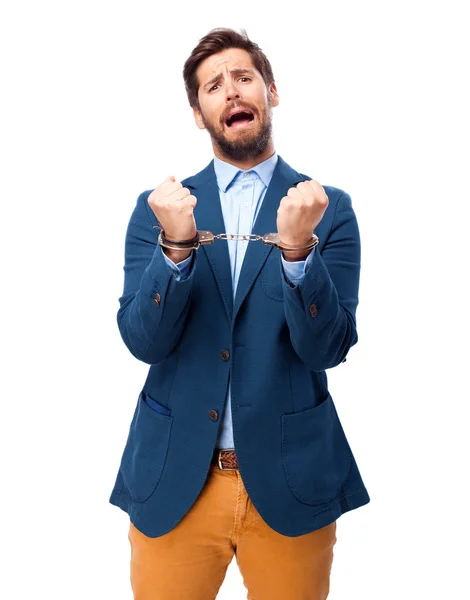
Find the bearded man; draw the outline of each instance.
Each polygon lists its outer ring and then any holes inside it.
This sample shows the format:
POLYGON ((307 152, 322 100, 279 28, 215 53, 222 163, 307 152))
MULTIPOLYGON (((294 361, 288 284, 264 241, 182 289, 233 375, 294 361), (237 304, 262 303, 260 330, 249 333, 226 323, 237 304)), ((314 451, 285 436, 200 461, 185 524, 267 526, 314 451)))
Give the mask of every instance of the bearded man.
POLYGON ((139 196, 126 233, 124 287, 117 318, 122 339, 134 357, 151 366, 140 392, 110 501, 130 516, 131 582, 135 600, 211 600, 215 598, 234 554, 250 600, 323 600, 328 597, 338 517, 371 501, 328 390, 326 371, 341 364, 358 338, 356 327, 360 265, 360 237, 350 195, 338 188, 324 185, 288 165, 275 150, 272 131, 272 111, 280 102, 270 63, 262 51, 245 33, 218 27, 201 39, 184 65, 183 78, 197 127, 209 131, 214 157, 204 169, 180 182, 171 175, 139 196))

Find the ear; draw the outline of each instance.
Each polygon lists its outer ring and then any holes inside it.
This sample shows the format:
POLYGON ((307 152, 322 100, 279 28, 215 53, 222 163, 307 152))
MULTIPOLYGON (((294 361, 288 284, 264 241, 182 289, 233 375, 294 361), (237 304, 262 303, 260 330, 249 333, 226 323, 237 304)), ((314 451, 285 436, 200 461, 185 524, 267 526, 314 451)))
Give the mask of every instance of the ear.
POLYGON ((200 111, 195 107, 191 107, 193 108, 193 114, 196 124, 197 125, 199 129, 205 129, 205 126, 202 119, 200 111))
POLYGON ((271 95, 272 103, 272 107, 278 106, 279 102, 279 97, 275 83, 276 82, 272 82, 269 87, 268 91, 268 95, 271 95))

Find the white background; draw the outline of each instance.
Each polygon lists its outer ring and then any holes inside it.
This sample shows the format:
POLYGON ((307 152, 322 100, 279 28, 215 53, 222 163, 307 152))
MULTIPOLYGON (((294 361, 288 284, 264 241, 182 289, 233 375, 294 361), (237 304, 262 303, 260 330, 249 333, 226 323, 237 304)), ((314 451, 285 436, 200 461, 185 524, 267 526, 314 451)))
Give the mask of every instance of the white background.
MULTIPOLYGON (((180 180, 203 169, 213 157, 208 134, 196 128, 183 86, 182 67, 194 46, 214 26, 243 27, 268 56, 273 68, 281 103, 274 111, 275 149, 290 165, 326 185, 339 186, 351 195, 362 237, 362 268, 357 321, 359 340, 343 365, 328 372, 330 389, 372 502, 339 518, 329 600, 463 599, 470 597, 468 578, 468 443, 469 365, 468 248, 469 160, 468 29, 461 2, 288 2, 277 8, 249 3, 195 3, 185 9, 177 3, 101 1, 43 2, 4 2, 0 13, 1 75, 1 241, 2 320, 1 437, 2 569, 0 596, 9 600, 41 597, 50 600, 130 600, 128 516, 108 502, 137 398, 149 368, 131 355, 120 338, 116 318, 123 282, 124 237, 138 195, 172 174, 180 180)), ((220 600, 247 598, 242 579, 233 560, 218 596, 220 600)))

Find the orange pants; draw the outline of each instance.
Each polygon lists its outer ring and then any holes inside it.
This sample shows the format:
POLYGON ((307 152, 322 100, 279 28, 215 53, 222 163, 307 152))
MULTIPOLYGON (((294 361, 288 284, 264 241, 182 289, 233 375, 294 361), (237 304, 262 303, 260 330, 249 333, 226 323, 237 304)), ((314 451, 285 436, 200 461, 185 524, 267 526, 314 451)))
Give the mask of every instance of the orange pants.
POLYGON ((284 536, 270 528, 263 520, 249 498, 238 470, 221 470, 217 465, 211 465, 205 485, 192 507, 174 529, 157 538, 147 537, 131 523, 128 537, 131 545, 130 580, 135 600, 211 600, 215 599, 234 554, 245 585, 248 591, 247 600, 325 600, 329 593, 329 583, 333 557, 333 548, 336 541, 336 521, 325 527, 297 537, 284 536))

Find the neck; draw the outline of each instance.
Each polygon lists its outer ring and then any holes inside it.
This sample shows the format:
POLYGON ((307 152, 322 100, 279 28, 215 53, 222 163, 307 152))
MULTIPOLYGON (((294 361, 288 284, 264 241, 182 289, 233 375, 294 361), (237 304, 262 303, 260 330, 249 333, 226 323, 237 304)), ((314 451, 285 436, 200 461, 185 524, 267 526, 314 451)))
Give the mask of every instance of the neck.
POLYGON ((233 165, 243 170, 247 170, 263 162, 272 156, 275 152, 273 140, 271 140, 268 145, 266 149, 262 154, 255 157, 251 157, 244 160, 239 161, 235 161, 221 153, 220 149, 213 144, 214 155, 221 160, 228 163, 233 165))

